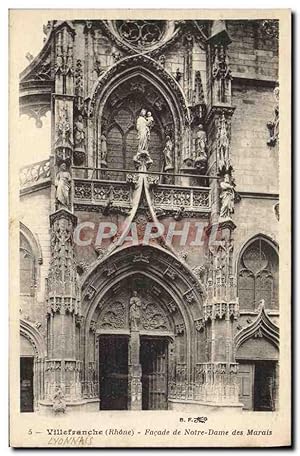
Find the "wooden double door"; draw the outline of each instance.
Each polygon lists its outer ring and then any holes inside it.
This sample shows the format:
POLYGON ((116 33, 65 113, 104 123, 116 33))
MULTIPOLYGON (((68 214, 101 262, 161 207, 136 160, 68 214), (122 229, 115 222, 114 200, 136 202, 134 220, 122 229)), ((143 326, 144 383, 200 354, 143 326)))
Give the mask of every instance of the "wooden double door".
POLYGON ((244 410, 261 411, 271 411, 275 410, 276 395, 276 390, 275 386, 276 382, 276 361, 252 361, 246 362, 240 361, 239 368, 239 384, 240 390, 239 399, 244 405, 244 410))
MULTIPOLYGON (((128 359, 129 349, 129 337, 123 336, 100 336, 99 345, 99 369, 100 391, 100 406, 101 410, 127 410, 130 402, 128 397, 129 391, 128 385, 129 377, 128 359)), ((142 384, 142 410, 162 410, 167 409, 168 397, 168 393, 167 389, 168 381, 167 375, 168 371, 168 343, 166 337, 141 337, 140 342, 140 362, 142 374, 141 380, 142 384)))

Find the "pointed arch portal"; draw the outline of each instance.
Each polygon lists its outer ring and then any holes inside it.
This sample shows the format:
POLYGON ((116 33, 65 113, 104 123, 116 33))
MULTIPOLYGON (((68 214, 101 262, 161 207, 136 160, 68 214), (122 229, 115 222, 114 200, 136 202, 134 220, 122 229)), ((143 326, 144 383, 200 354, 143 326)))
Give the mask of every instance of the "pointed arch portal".
MULTIPOLYGON (((106 135, 109 167, 124 169, 131 165, 133 156, 136 151, 136 135, 135 126, 138 115, 142 108, 151 112, 154 119, 154 126, 151 132, 150 149, 154 162, 151 170, 162 171, 163 163, 162 151, 166 140, 166 136, 170 136, 174 145, 174 160, 175 170, 178 170, 180 154, 182 149, 185 129, 190 120, 190 116, 186 99, 180 86, 174 78, 160 65, 153 59, 144 55, 136 55, 122 59, 100 77, 94 87, 91 95, 89 111, 94 120, 94 164, 99 166, 101 159, 101 136, 106 135), (123 156, 121 162, 115 158, 119 155, 123 156)), ((112 179, 122 179, 122 173, 116 172, 112 179)))
POLYGON ((107 258, 98 263, 83 279, 82 294, 83 298, 84 334, 86 351, 84 355, 86 382, 90 382, 91 372, 94 368, 95 389, 100 389, 101 408, 162 409, 167 408, 168 389, 179 375, 181 380, 191 378, 193 371, 195 352, 195 320, 202 317, 202 290, 192 272, 172 254, 160 247, 148 246, 122 247, 115 251, 107 258), (132 320, 132 305, 135 293, 140 301, 139 320, 136 327, 132 320), (140 399, 136 403, 132 403, 132 388, 140 389, 140 399), (107 358, 109 352, 113 371, 108 371, 107 358), (125 393, 129 400, 121 400, 125 393), (122 352, 122 363, 117 355, 122 352), (107 399, 114 396, 116 400, 107 399), (94 345, 94 351, 89 348, 94 345))
POLYGON ((244 404, 244 408, 248 410, 261 411, 272 411, 277 409, 278 397, 279 371, 278 358, 279 360, 279 328, 272 321, 266 312, 264 300, 262 300, 260 306, 258 314, 254 321, 237 333, 235 337, 235 354, 236 360, 239 364, 240 394, 240 401, 244 404))

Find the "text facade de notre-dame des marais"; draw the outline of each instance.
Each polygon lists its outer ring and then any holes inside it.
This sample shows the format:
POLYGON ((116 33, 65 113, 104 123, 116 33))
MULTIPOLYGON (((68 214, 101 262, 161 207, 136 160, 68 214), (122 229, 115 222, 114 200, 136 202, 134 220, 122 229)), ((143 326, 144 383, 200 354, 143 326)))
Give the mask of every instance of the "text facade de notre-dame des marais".
POLYGON ((89 20, 53 21, 44 25, 44 43, 37 56, 28 55, 29 64, 20 75, 20 113, 33 117, 38 128, 43 128, 43 116, 51 111, 51 144, 46 159, 20 169, 20 411, 52 414, 108 410, 171 410, 195 412, 217 408, 273 412, 278 409, 279 371, 278 240, 279 218, 278 178, 279 112, 278 58, 278 20, 89 20))

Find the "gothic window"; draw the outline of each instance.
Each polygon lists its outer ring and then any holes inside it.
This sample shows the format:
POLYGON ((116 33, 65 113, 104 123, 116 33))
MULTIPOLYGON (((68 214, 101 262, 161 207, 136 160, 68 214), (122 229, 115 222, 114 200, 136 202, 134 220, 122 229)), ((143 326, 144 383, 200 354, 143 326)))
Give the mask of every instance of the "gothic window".
POLYGON ((240 307, 241 310, 255 310, 262 299, 265 301, 265 307, 268 309, 274 309, 278 308, 278 256, 274 248, 268 242, 260 238, 252 242, 243 253, 239 263, 238 278, 238 291, 240 307))
POLYGON ((126 180, 126 173, 123 172, 124 169, 130 170, 134 169, 133 157, 137 153, 138 145, 138 139, 136 123, 142 109, 151 112, 154 119, 154 124, 150 136, 149 151, 153 164, 150 171, 163 172, 164 160, 163 151, 167 133, 173 139, 173 131, 174 133, 172 118, 169 108, 160 94, 151 84, 141 77, 135 77, 120 85, 112 94, 107 102, 102 116, 100 121, 101 127, 101 133, 106 137, 107 153, 107 167, 118 171, 109 171, 107 177, 113 180, 126 180))
POLYGON ((21 294, 32 295, 34 294, 35 280, 35 258, 31 247, 28 241, 22 233, 20 233, 20 290, 21 294))
POLYGON ((155 20, 126 20, 116 20, 116 26, 117 30, 121 38, 128 42, 130 44, 136 47, 150 47, 160 41, 163 36, 165 32, 165 21, 155 20))

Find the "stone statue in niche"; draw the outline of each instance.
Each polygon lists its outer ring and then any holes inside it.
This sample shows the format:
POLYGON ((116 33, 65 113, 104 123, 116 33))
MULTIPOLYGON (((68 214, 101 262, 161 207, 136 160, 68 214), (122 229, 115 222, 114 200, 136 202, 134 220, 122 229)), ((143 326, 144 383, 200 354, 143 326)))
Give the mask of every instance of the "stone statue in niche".
POLYGON ((165 164, 164 165, 164 171, 166 172, 170 170, 174 169, 173 156, 173 143, 170 137, 171 136, 167 136, 165 146, 163 151, 165 164))
POLYGON ((218 135, 217 143, 218 153, 218 165, 219 171, 225 170, 229 170, 230 166, 229 143, 229 139, 228 135, 226 122, 225 115, 223 114, 220 120, 218 135))
POLYGON ((141 300, 138 296, 137 291, 133 291, 133 295, 130 299, 129 319, 130 321, 130 328, 135 331, 139 330, 141 319, 142 304, 141 300))
POLYGON ((84 162, 85 158, 85 135, 83 119, 82 115, 79 115, 75 123, 74 128, 74 165, 79 166, 84 162))
POLYGON ((224 180, 220 183, 221 191, 222 189, 220 196, 221 201, 220 218, 225 219, 230 219, 232 214, 234 213, 234 203, 235 195, 234 186, 230 176, 227 172, 224 176, 224 180))
POLYGON ((152 127, 154 123, 154 120, 150 111, 148 112, 144 109, 142 109, 140 114, 137 120, 136 127, 138 134, 138 149, 137 154, 133 157, 137 169, 141 169, 140 168, 144 162, 147 169, 152 165, 153 161, 150 156, 148 151, 150 139, 150 132, 152 127))
POLYGON ((196 134, 195 143, 195 167, 198 169, 203 170, 206 168, 207 162, 207 136, 202 124, 199 124, 196 134))
POLYGON ((147 114, 145 109, 142 109, 137 121, 136 127, 138 132, 138 150, 139 152, 144 151, 148 151, 149 144, 150 140, 150 131, 153 125, 154 121, 151 112, 147 112, 147 114))
POLYGON ((71 179, 71 175, 69 171, 68 172, 66 163, 62 163, 56 176, 55 182, 56 192, 56 201, 58 205, 58 207, 65 207, 69 208, 70 206, 70 197, 71 179))
POLYGON ((267 142, 267 145, 274 147, 279 138, 279 87, 276 87, 274 90, 275 105, 274 110, 274 115, 273 120, 267 123, 267 127, 269 131, 270 137, 267 142))
POLYGON ((82 115, 79 115, 78 118, 75 123, 75 126, 74 131, 75 129, 74 136, 74 146, 76 150, 84 150, 85 146, 84 142, 85 140, 85 136, 83 119, 82 115))
POLYGON ((106 165, 107 163, 107 140, 105 134, 102 134, 100 140, 101 138, 100 151, 100 163, 106 165))

